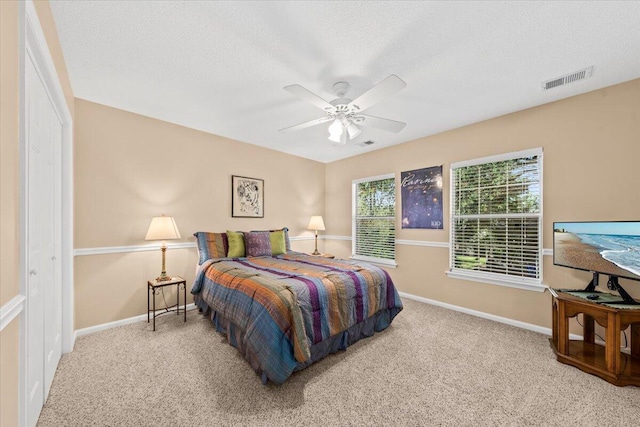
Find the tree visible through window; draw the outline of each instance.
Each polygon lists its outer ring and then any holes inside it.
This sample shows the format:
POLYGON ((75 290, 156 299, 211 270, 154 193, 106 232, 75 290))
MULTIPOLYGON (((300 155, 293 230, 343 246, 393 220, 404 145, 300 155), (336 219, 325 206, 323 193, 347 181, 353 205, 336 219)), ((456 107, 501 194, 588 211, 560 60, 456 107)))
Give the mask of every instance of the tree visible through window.
POLYGON ((531 150, 451 165, 451 242, 450 259, 451 271, 481 277, 533 284, 541 284, 542 167, 542 149, 531 150))
POLYGON ((395 176, 392 174, 353 181, 353 258, 359 258, 391 264, 395 264, 395 176))

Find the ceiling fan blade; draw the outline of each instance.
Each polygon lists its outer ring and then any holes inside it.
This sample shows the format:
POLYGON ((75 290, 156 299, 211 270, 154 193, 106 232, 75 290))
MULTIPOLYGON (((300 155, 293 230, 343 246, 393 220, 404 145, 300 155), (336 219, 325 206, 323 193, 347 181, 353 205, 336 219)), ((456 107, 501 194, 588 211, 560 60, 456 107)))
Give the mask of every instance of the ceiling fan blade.
POLYGON ((389 119, 381 118, 364 114, 358 114, 355 121, 359 125, 376 128, 390 132, 399 133, 406 125, 406 123, 393 120, 389 119))
POLYGON ((354 100, 347 105, 357 111, 363 111, 367 109, 385 98, 406 87, 406 83, 396 75, 392 74, 380 83, 354 100))
POLYGON ((287 132, 300 130, 306 128, 310 127, 327 122, 333 120, 333 118, 326 116, 328 117, 324 117, 316 119, 296 125, 289 127, 278 130, 280 131, 287 132))
POLYGON ((307 101, 321 109, 328 112, 330 111, 334 111, 335 107, 331 104, 303 87, 297 84, 286 86, 283 89, 302 99, 307 101))

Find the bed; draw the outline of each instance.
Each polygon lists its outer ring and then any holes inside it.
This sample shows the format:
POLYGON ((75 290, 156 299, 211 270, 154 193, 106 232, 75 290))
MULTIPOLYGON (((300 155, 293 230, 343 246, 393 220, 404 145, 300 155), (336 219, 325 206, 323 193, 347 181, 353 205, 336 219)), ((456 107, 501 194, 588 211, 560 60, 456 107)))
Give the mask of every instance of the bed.
POLYGON ((239 350, 265 384, 269 381, 281 384, 296 371, 304 368, 330 354, 342 350, 359 340, 387 328, 403 307, 397 291, 388 273, 377 266, 353 260, 340 260, 313 256, 285 249, 281 253, 239 257, 228 257, 229 249, 224 233, 217 234, 217 244, 209 242, 209 251, 202 249, 201 239, 214 233, 196 233, 200 256, 195 280, 191 292, 200 311, 211 319, 217 331, 226 335, 228 342, 239 350))

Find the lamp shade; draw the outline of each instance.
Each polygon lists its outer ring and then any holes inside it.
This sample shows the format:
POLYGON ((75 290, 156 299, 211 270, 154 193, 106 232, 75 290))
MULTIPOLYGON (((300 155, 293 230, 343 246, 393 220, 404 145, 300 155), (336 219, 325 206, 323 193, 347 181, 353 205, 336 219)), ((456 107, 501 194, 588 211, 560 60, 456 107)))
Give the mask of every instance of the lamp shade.
POLYGON ((352 122, 350 122, 347 127, 348 134, 350 139, 353 139, 357 137, 362 131, 352 122))
POLYGON ((159 217, 153 217, 146 235, 145 240, 165 240, 178 239, 181 237, 174 219, 173 217, 163 215, 159 217))
POLYGON ((342 135, 343 133, 343 129, 342 124, 340 120, 336 118, 328 128, 330 135, 328 139, 334 142, 339 143, 341 142, 342 135))
POLYGON ((319 230, 324 231, 325 227, 322 216, 312 216, 309 223, 308 228, 308 229, 313 230, 319 230))

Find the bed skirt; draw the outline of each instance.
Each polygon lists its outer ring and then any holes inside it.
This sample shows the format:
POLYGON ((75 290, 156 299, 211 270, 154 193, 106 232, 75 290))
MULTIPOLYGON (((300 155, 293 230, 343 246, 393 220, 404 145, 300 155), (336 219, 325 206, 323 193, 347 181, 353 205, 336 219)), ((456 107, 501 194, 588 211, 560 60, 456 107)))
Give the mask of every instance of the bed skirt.
MULTIPOLYGON (((387 328, 400 309, 395 307, 381 310, 370 317, 352 326, 346 330, 311 346, 311 358, 303 363, 298 363, 294 371, 301 370, 331 354, 343 350, 361 339, 373 336, 375 332, 379 332, 387 328)), ((194 297, 194 303, 202 314, 210 318, 215 327, 216 331, 225 335, 229 344, 237 348, 242 355, 261 378, 262 384, 267 384, 269 378, 263 370, 258 359, 244 343, 244 330, 209 307, 198 293, 194 297)))

